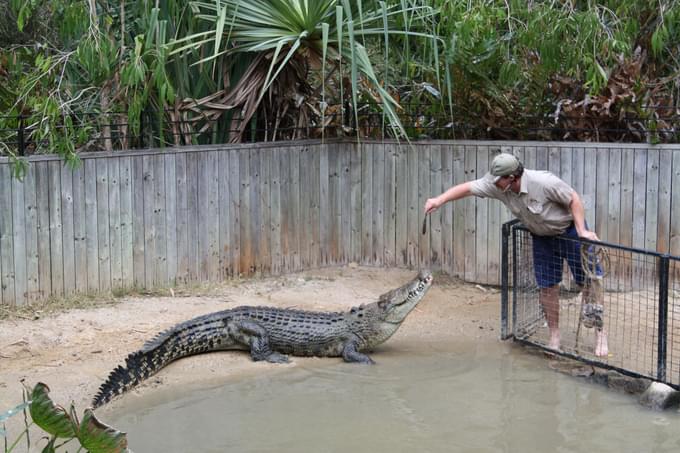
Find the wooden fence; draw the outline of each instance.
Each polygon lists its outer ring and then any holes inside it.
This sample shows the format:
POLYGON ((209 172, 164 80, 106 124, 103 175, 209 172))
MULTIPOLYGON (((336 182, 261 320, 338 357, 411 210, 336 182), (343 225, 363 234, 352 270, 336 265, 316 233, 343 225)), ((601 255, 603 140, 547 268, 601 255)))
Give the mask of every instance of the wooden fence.
POLYGON ((55 156, 29 157, 30 168, 23 182, 11 178, 8 160, 0 157, 0 304, 22 304, 47 297, 132 287, 149 288, 191 281, 214 281, 238 276, 280 274, 310 268, 354 262, 370 265, 418 268, 427 266, 476 283, 499 284, 501 224, 511 217, 498 201, 471 198, 447 205, 431 216, 426 235, 421 234, 424 200, 457 183, 483 176, 495 152, 516 152, 527 168, 548 169, 573 185, 585 199, 588 221, 603 240, 680 255, 680 211, 671 207, 680 201, 680 146, 567 143, 442 141, 401 144, 394 142, 364 143, 307 141, 269 144, 216 146, 127 152, 82 154, 82 166, 72 171, 55 156))

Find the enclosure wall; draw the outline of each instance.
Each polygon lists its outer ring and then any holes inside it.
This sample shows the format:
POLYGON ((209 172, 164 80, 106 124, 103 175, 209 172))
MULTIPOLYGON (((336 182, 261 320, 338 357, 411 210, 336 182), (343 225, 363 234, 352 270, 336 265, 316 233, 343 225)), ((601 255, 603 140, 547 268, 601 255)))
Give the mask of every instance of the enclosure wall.
POLYGON ((498 201, 470 198, 446 206, 429 218, 427 234, 421 235, 424 200, 455 184, 484 175, 495 152, 514 151, 529 168, 548 169, 570 183, 584 196, 588 222, 605 241, 680 255, 680 210, 670 209, 680 198, 680 145, 638 145, 570 143, 444 141, 407 143, 333 142, 306 141, 269 144, 231 145, 123 152, 81 154, 82 165, 73 171, 54 156, 29 156, 30 168, 22 182, 11 177, 9 160, 0 157, 0 305, 22 304, 49 296, 131 287, 148 288, 192 281, 214 281, 237 276, 278 274, 322 266, 349 263, 417 268, 427 266, 476 283, 500 284, 501 224, 511 217, 498 201))

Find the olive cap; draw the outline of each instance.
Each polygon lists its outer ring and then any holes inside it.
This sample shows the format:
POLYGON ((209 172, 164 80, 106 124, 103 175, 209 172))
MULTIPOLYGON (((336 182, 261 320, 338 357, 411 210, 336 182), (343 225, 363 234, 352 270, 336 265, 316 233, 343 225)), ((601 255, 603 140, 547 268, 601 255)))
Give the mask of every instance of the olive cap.
POLYGON ((493 183, 497 182, 501 177, 513 174, 521 165, 519 160, 514 155, 506 153, 500 153, 492 161, 490 169, 490 173, 493 177, 493 183))

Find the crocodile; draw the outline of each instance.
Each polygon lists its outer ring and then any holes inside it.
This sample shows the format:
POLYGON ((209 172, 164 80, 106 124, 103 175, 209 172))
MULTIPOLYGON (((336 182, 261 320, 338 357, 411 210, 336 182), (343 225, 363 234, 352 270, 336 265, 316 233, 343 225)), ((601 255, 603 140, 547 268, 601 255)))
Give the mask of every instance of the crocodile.
POLYGON ((111 372, 93 399, 92 407, 97 408, 136 386, 174 361, 187 356, 215 351, 234 350, 249 350, 252 360, 276 363, 286 363, 289 356, 342 357, 345 361, 369 364, 375 363, 365 352, 384 342, 394 334, 408 315, 424 296, 432 284, 433 277, 430 271, 420 271, 418 275, 407 284, 381 295, 376 302, 358 306, 344 312, 322 312, 260 306, 243 306, 203 315, 175 325, 144 344, 141 349, 127 356, 124 366, 120 365, 111 372))

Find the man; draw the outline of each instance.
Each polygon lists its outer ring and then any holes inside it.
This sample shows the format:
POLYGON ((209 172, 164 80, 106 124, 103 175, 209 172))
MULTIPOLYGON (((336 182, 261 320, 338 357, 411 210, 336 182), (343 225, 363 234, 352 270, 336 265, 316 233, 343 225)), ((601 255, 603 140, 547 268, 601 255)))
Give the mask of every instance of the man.
MULTIPOLYGON (((522 163, 512 154, 500 153, 493 159, 489 172, 482 178, 453 186, 438 196, 427 200, 424 207, 426 215, 431 213, 447 202, 457 200, 471 195, 501 200, 532 234, 534 266, 534 271, 540 291, 539 301, 543 308, 550 333, 549 348, 558 350, 560 346, 559 313, 559 285, 561 281, 563 260, 566 259, 577 284, 584 286, 585 274, 580 261, 580 244, 576 241, 560 239, 559 235, 598 241, 597 235, 588 229, 585 220, 584 206, 578 193, 566 183, 550 172, 524 169, 522 163)), ((608 356, 608 349, 606 331, 597 328, 595 351, 596 356, 608 356)), ((588 297, 588 289, 584 289, 583 297, 588 297)))

